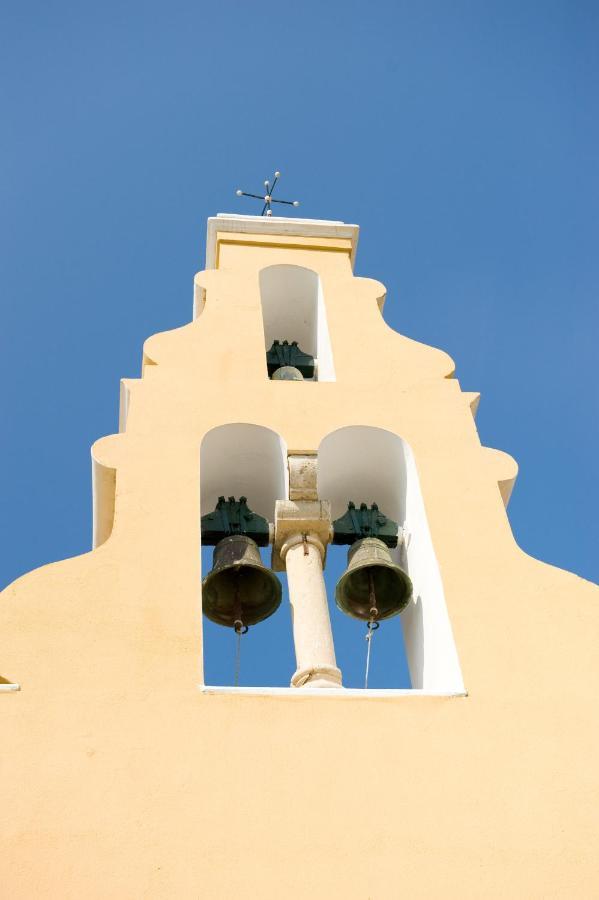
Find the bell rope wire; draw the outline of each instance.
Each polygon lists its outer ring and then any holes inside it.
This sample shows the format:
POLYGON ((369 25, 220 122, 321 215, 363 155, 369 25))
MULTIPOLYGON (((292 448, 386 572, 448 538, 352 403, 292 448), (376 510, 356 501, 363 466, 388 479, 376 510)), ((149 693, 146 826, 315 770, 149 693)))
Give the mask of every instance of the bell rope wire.
POLYGON ((376 606, 376 599, 374 587, 374 580, 371 567, 368 571, 369 581, 369 592, 370 610, 369 608, 370 617, 367 624, 367 633, 365 638, 367 642, 367 648, 364 689, 368 689, 368 682, 370 663, 372 640, 374 632, 379 628, 379 624, 376 620, 380 611, 376 606))
POLYGON ((234 686, 239 687, 240 666, 241 658, 241 636, 248 631, 247 626, 244 626, 242 620, 235 620, 234 624, 236 636, 235 670, 234 679, 234 686))
POLYGON ((236 636, 235 666, 234 677, 234 686, 239 687, 241 655, 241 638, 248 630, 248 626, 244 625, 241 616, 240 587, 241 573, 238 571, 236 580, 234 601, 235 605, 235 613, 237 617, 234 622, 234 628, 236 636))

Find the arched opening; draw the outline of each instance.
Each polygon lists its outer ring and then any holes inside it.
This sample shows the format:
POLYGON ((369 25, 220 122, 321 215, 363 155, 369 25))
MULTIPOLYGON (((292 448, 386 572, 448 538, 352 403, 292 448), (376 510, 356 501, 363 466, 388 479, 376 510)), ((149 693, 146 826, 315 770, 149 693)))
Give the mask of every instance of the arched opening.
POLYGON ((277 433, 266 427, 244 423, 219 425, 207 433, 202 441, 200 458, 201 474, 201 515, 214 510, 219 495, 246 495, 252 509, 272 523, 274 516, 275 501, 287 497, 287 451, 284 443, 277 433))
MULTIPOLYGON (((411 688, 437 692, 461 692, 464 688, 456 650, 449 620, 439 568, 432 543, 414 457, 409 445, 397 435, 380 428, 364 426, 348 426, 331 433, 321 443, 318 456, 318 496, 331 502, 333 519, 341 516, 347 508, 348 501, 377 503, 382 511, 405 529, 407 536, 406 545, 391 551, 393 557, 408 572, 414 587, 413 599, 400 617, 411 688)), ((403 648, 398 629, 394 642, 397 666, 402 669, 403 648)), ((388 631, 397 623, 392 619, 382 624, 376 639, 382 649, 383 627, 388 631)), ((337 554, 331 554, 331 565, 341 566, 337 554)))
POLYGON ((300 350, 314 358, 315 370, 312 381, 335 381, 335 375, 332 352, 321 280, 316 272, 304 267, 293 265, 274 265, 260 271, 259 278, 265 345, 265 351, 269 351, 275 341, 296 341, 300 350))
MULTIPOLYGON (((287 449, 277 433, 265 427, 246 423, 236 423, 216 427, 205 435, 200 449, 200 512, 202 516, 214 511, 219 497, 246 497, 250 509, 272 524, 276 501, 288 497, 287 449)), ((293 647, 289 626, 289 614, 285 598, 273 615, 251 628, 241 639, 241 663, 239 667, 239 686, 287 686, 293 647)), ((237 636, 233 629, 216 624, 203 616, 204 681, 208 684, 233 685, 236 679, 237 636)), ((201 546, 202 580, 213 568, 214 546, 201 546)), ((270 547, 261 547, 259 552, 265 567, 271 567, 270 547)), ((285 578, 277 575, 285 588, 285 578)))

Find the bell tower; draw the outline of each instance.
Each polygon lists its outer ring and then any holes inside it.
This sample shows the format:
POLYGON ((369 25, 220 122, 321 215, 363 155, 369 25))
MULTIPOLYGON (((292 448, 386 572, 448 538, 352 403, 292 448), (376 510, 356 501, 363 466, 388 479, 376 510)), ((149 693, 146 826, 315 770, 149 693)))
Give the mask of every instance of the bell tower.
POLYGON ((10 898, 235 897, 245 898, 593 896, 596 880, 598 775, 585 761, 599 739, 596 684, 599 679, 599 588, 526 555, 515 543, 505 510, 518 468, 505 452, 481 446, 474 420, 479 394, 462 390, 448 354, 391 331, 383 319, 384 285, 353 274, 359 228, 339 222, 221 214, 208 220, 205 270, 195 276, 193 321, 181 328, 152 336, 144 346, 141 378, 122 381, 119 431, 92 446, 93 548, 90 553, 31 571, 4 591, 0 608, 0 711, 3 721, 5 844, 0 878, 10 898), (281 577, 287 581, 294 655, 278 688, 205 683, 203 622, 209 620, 243 642, 246 629, 259 629, 282 605, 281 577), (381 690, 347 688, 337 657, 328 599, 370 631, 400 618, 412 688, 381 690), (335 547, 347 548, 347 566, 329 599, 325 573, 335 547))

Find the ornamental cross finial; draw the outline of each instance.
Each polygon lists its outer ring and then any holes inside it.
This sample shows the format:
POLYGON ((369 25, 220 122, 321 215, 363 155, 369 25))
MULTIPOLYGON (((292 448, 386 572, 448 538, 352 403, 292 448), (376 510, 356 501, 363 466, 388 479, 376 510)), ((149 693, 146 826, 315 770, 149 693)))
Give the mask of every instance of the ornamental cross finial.
POLYGON ((240 189, 236 191, 237 196, 244 196, 262 200, 264 204, 261 215, 272 216, 272 211, 271 204, 276 203, 298 207, 300 201, 292 201, 276 199, 272 196, 276 185, 281 175, 280 171, 275 171, 272 186, 268 180, 264 180, 265 195, 259 195, 245 192, 240 189))

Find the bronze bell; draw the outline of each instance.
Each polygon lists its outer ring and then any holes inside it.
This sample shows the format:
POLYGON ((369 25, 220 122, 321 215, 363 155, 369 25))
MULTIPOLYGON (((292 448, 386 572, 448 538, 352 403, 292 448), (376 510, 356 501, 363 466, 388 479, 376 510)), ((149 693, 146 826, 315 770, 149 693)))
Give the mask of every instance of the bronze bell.
POLYGON ((202 582, 203 612, 212 622, 234 628, 237 621, 246 626, 253 625, 267 618, 275 612, 281 601, 281 585, 277 577, 262 562, 258 545, 252 538, 242 534, 226 536, 215 545, 212 568, 202 582))
POLYGON ((300 381, 304 380, 304 377, 298 368, 289 365, 285 365, 275 370, 271 377, 272 380, 283 380, 300 381))
POLYGON ((348 552, 348 566, 336 585, 335 597, 337 606, 344 612, 353 617, 363 620, 381 620, 398 614, 406 607, 412 596, 412 582, 403 569, 392 561, 389 549, 382 540, 367 537, 353 543, 348 552))

